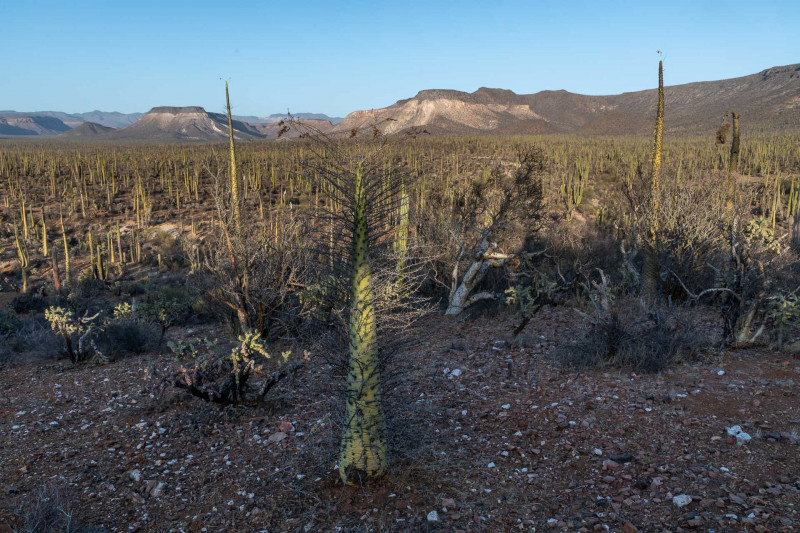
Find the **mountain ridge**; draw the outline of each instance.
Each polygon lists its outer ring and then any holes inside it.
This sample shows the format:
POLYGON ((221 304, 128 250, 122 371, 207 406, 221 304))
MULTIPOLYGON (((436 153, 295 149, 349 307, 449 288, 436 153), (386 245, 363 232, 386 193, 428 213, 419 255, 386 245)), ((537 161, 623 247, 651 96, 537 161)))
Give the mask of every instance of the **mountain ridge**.
MULTIPOLYGON (((615 95, 584 95, 563 90, 547 90, 529 94, 518 94, 511 90, 482 87, 471 93, 449 89, 428 89, 420 91, 412 98, 402 99, 384 108, 350 113, 332 129, 334 133, 344 133, 356 130, 370 130, 373 123, 385 134, 431 130, 437 133, 538 133, 629 134, 644 133, 651 129, 656 100, 656 89, 626 92, 615 95)), ((696 82, 666 87, 666 110, 665 127, 670 131, 691 133, 716 129, 725 113, 734 110, 742 114, 744 126, 754 129, 779 129, 800 124, 800 64, 767 68, 755 74, 722 80, 696 82)))

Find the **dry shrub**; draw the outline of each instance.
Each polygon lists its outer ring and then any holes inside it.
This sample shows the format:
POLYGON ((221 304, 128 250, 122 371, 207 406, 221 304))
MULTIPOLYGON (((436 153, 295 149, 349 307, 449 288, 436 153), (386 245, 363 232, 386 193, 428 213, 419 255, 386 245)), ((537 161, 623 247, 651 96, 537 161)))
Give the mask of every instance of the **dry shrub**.
POLYGON ((43 486, 36 492, 27 508, 20 513, 23 521, 23 526, 18 530, 22 533, 99 533, 105 530, 88 526, 81 523, 79 509, 72 498, 68 489, 56 483, 52 482, 43 486))
POLYGON ((571 367, 613 367, 644 372, 658 372, 678 362, 695 359, 704 348, 704 342, 694 329, 694 314, 688 311, 680 314, 673 311, 668 314, 659 311, 641 312, 631 320, 620 319, 620 309, 616 308, 594 321, 582 340, 556 351, 556 357, 561 363, 571 367))
POLYGON ((160 337, 158 328, 152 323, 132 315, 113 319, 101 329, 97 337, 96 343, 101 352, 112 359, 124 356, 141 354, 154 349, 160 337))

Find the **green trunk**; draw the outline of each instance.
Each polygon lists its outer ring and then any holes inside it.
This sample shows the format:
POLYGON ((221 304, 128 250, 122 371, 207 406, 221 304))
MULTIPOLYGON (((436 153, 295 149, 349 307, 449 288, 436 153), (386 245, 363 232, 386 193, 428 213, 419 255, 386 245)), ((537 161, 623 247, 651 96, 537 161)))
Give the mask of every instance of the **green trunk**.
POLYGON ((353 265, 349 328, 349 366, 345 429, 342 437, 339 464, 341 479, 348 484, 357 484, 381 477, 387 469, 386 427, 381 404, 381 383, 378 363, 377 336, 371 279, 365 182, 360 168, 356 174, 353 244, 353 265))

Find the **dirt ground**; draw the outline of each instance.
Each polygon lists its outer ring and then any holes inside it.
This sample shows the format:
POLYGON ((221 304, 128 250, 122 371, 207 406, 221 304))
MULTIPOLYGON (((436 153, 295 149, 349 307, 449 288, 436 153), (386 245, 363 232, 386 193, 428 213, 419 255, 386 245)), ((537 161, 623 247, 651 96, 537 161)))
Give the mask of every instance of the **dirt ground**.
POLYGON ((144 377, 149 364, 164 365, 171 359, 167 354, 130 358, 104 366, 72 366, 65 362, 13 363, 0 371, 0 532, 21 525, 20 511, 28 508, 42 485, 58 483, 80 509, 78 518, 98 531, 620 531, 800 531, 800 361, 760 349, 709 355, 703 362, 680 365, 656 375, 640 375, 617 371, 562 369, 549 357, 554 348, 581 333, 578 316, 564 308, 541 313, 516 343, 507 341, 514 322, 508 318, 450 319, 438 316, 426 321, 417 342, 402 354, 402 385, 387 397, 392 425, 393 466, 388 476, 372 488, 342 487, 336 470, 337 400, 330 369, 313 354, 306 370, 285 386, 274 409, 232 408, 222 410, 171 388, 162 397, 144 377), (731 426, 739 426, 746 435, 729 436, 731 426))

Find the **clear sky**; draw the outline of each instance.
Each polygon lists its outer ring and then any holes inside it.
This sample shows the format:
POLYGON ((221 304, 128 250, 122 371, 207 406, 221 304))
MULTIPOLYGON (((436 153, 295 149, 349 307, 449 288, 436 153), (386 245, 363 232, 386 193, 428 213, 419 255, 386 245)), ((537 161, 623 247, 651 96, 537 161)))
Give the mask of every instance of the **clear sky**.
POLYGON ((653 87, 656 82, 657 49, 665 51, 665 77, 667 85, 742 76, 773 66, 800 63, 800 0, 770 1, 618 1, 406 0, 402 1, 296 0, 269 1, 207 0, 0 0, 0 109, 79 111, 145 111, 156 105, 201 105, 214 112, 224 109, 223 79, 229 79, 234 114, 263 115, 278 112, 318 112, 341 116, 353 110, 383 107, 428 88, 445 88, 472 91, 482 86, 507 88, 521 94, 556 88, 587 94, 610 94, 653 87))

